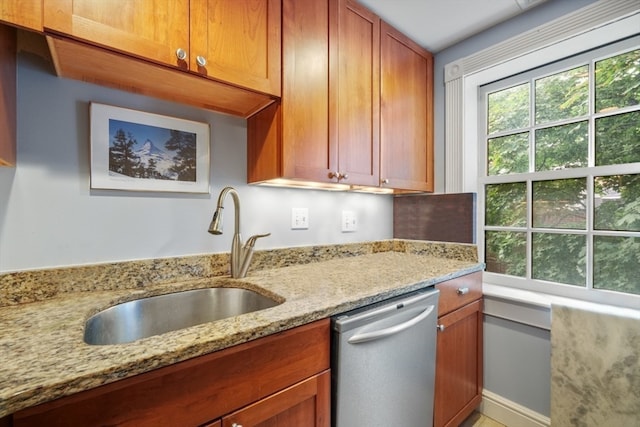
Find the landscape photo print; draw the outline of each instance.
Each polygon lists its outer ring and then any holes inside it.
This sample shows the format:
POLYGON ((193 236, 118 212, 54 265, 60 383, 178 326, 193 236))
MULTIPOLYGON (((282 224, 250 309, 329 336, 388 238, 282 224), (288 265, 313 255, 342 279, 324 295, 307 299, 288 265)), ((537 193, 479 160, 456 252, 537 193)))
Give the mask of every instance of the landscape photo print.
POLYGON ((95 103, 90 103, 91 129, 91 189, 100 189, 209 193, 209 155, 210 131, 208 123, 204 123, 95 103))

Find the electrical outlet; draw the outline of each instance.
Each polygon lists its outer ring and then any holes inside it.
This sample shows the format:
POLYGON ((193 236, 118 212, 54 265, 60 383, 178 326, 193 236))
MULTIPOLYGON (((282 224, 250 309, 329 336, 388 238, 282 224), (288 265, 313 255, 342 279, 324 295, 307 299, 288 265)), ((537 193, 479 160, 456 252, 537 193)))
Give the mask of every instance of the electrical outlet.
POLYGON ((357 229, 357 219, 355 211, 342 211, 342 232, 355 232, 357 229))
POLYGON ((291 229, 309 229, 309 217, 308 208, 292 208, 291 213, 291 229))

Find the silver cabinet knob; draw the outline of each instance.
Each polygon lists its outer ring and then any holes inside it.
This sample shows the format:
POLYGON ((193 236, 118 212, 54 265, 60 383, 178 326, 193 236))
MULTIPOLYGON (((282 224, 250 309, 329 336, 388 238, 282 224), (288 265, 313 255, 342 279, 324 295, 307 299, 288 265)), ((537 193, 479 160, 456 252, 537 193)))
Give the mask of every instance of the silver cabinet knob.
POLYGON ((176 51, 176 55, 179 60, 185 60, 187 56, 187 52, 183 49, 182 48, 178 48, 176 51))
MULTIPOLYGON (((207 63, 207 61, 205 57, 198 55, 196 58, 196 60, 197 64, 201 67, 205 67, 207 63)), ((241 427, 240 425, 239 427, 241 427)))
POLYGON ((445 330, 445 326, 441 324, 438 324, 436 327, 438 331, 443 332, 445 330))
POLYGON ((234 423, 233 422, 232 427, 243 427, 241 424, 234 423))
POLYGON ((460 287, 462 288, 458 288, 456 292, 457 292, 458 295, 464 295, 469 293, 469 288, 467 287, 460 287))
POLYGON ((329 172, 328 177, 331 179, 337 179, 338 181, 343 180, 347 180, 349 176, 347 175, 349 174, 344 174, 337 172, 329 172))
POLYGON ((381 184, 389 184, 389 179, 385 179, 387 178, 381 180, 381 184))

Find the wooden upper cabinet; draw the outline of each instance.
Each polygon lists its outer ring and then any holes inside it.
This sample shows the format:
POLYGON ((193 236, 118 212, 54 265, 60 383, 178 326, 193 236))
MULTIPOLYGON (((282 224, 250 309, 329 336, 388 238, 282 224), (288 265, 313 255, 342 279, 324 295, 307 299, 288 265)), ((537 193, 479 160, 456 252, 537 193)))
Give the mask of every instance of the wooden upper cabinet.
POLYGON ((18 1, 12 0, 2 0, 0 3, 0 22, 2 22, 32 30, 42 31, 43 27, 42 14, 42 0, 22 0, 18 1))
POLYGON ((378 62, 379 18, 356 2, 341 0, 307 1, 283 0, 282 67, 283 78, 281 104, 269 107, 250 119, 248 125, 248 182, 260 182, 284 179, 286 184, 298 181, 332 187, 346 185, 377 186, 379 165, 378 138, 378 100, 379 68, 378 62))
POLYGON ((0 166, 15 166, 16 160, 17 116, 16 68, 16 29, 8 26, 0 25, 0 166))
POLYGON ((433 59, 431 54, 391 26, 383 22, 381 26, 381 93, 380 97, 381 113, 381 172, 380 176, 384 186, 404 190, 434 191, 433 126, 433 59))
POLYGON ((380 18, 369 10, 353 0, 339 0, 338 21, 337 89, 329 95, 336 97, 336 112, 335 117, 339 152, 338 157, 338 169, 343 183, 352 185, 379 186, 379 144, 380 48, 380 18))
POLYGON ((271 95, 280 96, 280 0, 177 0, 160 2, 152 0, 114 0, 106 1, 84 0, 44 0, 44 31, 57 33, 144 59, 190 71, 207 77, 271 95))
POLYGON ((44 0, 44 29, 49 30, 129 54, 169 65, 187 68, 187 62, 178 59, 176 52, 182 48, 188 55, 189 49, 189 0, 177 0, 162 2, 147 0, 114 0, 106 1, 84 0, 44 0))
POLYGON ((282 0, 282 100, 248 119, 248 182, 253 183, 279 180, 311 182, 327 182, 329 174, 337 169, 337 147, 330 121, 330 58, 336 52, 330 41, 330 36, 334 29, 330 24, 330 14, 338 11, 326 0, 303 1, 295 0, 282 0))
POLYGON ((281 84, 281 0, 192 0, 190 6, 191 36, 190 69, 203 73, 211 77, 270 94, 280 96, 281 84))
POLYGON ((282 67, 282 96, 280 104, 271 106, 248 120, 248 182, 253 183, 264 182, 287 185, 299 185, 370 190, 382 187, 398 192, 417 191, 433 191, 433 63, 431 54, 383 22, 373 13, 355 0, 329 0, 307 1, 283 0, 282 67))

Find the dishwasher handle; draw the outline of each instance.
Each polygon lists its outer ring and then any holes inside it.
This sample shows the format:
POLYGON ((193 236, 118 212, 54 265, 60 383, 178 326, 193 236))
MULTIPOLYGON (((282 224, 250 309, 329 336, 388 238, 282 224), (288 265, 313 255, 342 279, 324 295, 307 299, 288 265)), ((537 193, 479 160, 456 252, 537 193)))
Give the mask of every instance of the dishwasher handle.
POLYGON ((423 311, 412 319, 397 325, 379 330, 355 335, 348 339, 347 343, 353 344, 357 344, 379 339, 396 334, 410 328, 426 318, 432 313, 435 307, 434 305, 430 305, 423 311))

